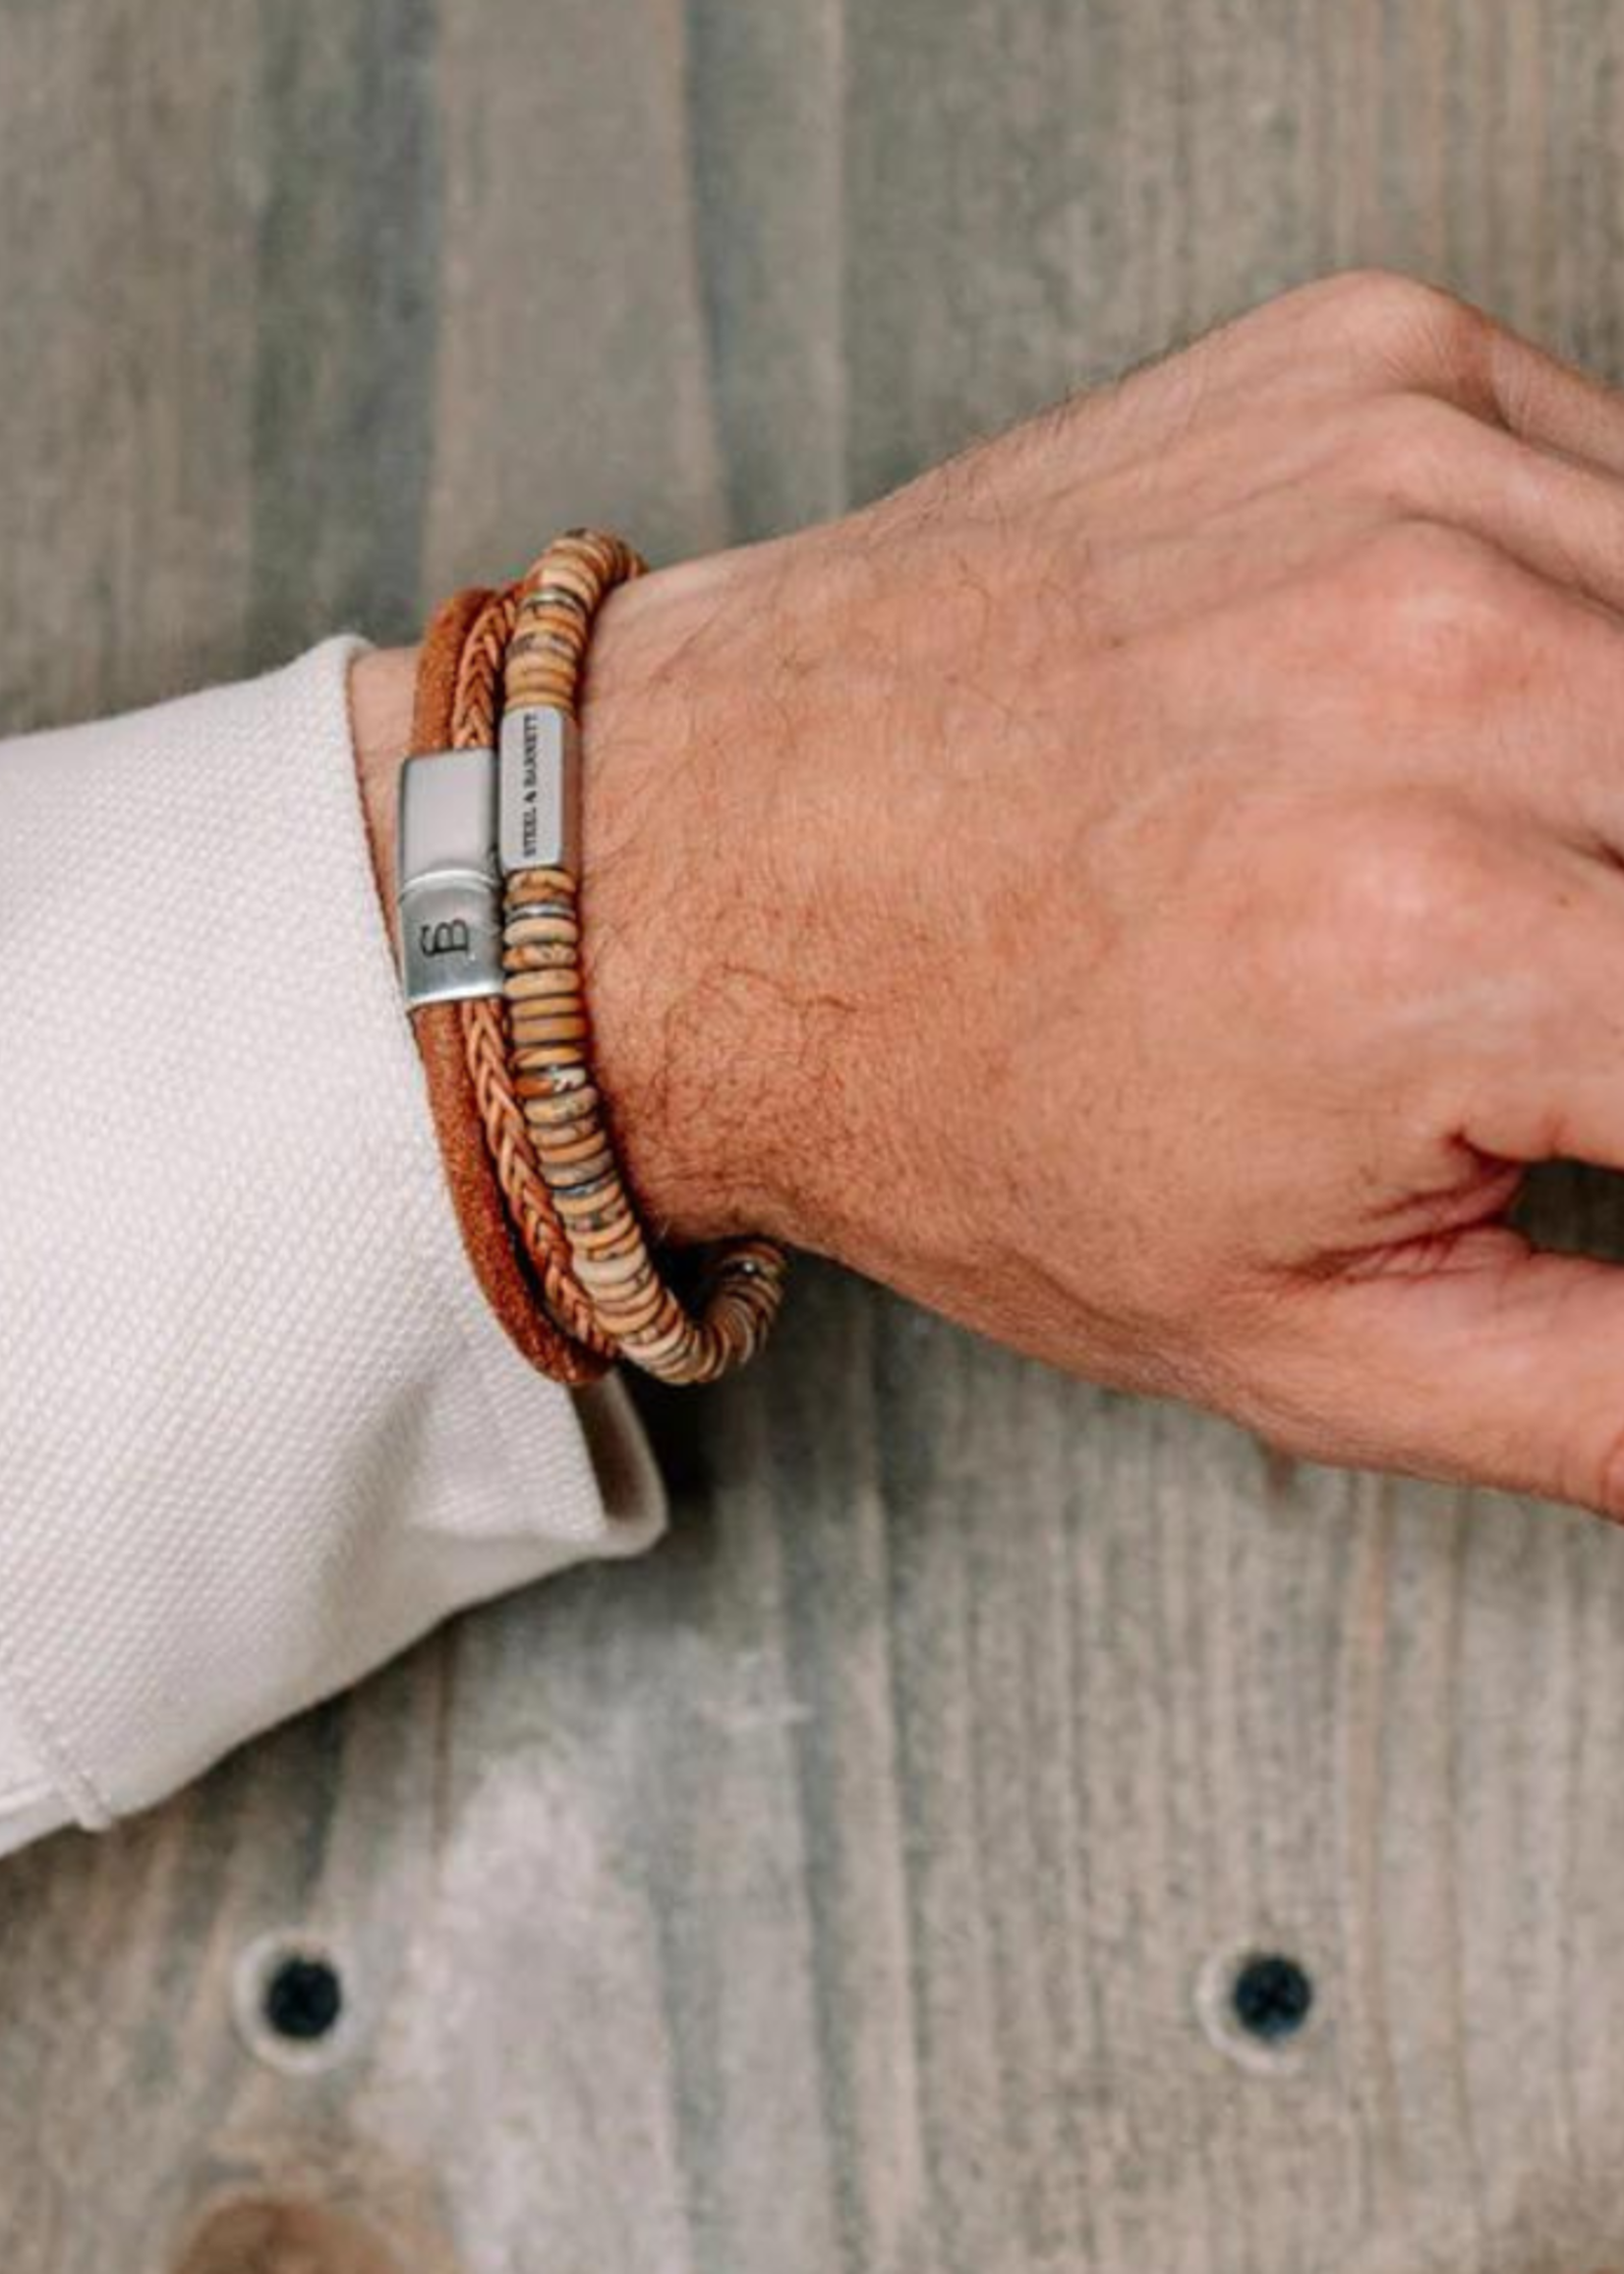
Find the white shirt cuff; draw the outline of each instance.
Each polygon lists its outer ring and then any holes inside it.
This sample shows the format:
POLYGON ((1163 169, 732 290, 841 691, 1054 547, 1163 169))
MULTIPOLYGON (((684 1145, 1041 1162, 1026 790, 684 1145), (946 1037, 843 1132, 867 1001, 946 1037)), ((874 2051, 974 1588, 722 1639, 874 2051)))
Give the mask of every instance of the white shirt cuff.
POLYGON ((165 1794, 252 1732, 349 1683, 458 1607, 582 1558, 634 1552, 658 1535, 665 1514, 657 1476, 621 1391, 606 1388, 584 1409, 529 1369, 489 1310, 463 1251, 370 867, 353 765, 346 695, 353 642, 336 640, 272 675, 116 721, 0 744, 0 1848, 67 1817, 93 1828, 165 1794))

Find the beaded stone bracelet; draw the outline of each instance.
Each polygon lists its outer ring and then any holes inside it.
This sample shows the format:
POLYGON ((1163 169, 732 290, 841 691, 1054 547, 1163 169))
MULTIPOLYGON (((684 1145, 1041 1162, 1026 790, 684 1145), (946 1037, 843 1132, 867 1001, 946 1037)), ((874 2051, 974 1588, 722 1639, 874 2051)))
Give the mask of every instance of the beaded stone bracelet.
POLYGON ((501 852, 504 875, 503 961, 514 1092, 594 1319, 619 1354, 669 1383, 709 1382, 756 1354, 779 1312, 787 1266, 783 1248, 765 1239, 737 1239, 706 1254, 691 1309, 659 1270, 623 1179, 589 1058, 590 1034, 580 969, 579 862, 577 850, 578 703, 582 671, 597 611, 612 587, 643 570, 639 557, 617 538, 577 529, 550 545, 523 582, 503 665, 501 852))
POLYGON ((402 779, 401 919, 407 992, 423 1039, 427 1006, 456 998, 469 1085, 542 1322, 535 1337, 544 1370, 569 1380, 585 1379, 615 1355, 669 1382, 709 1382, 756 1353, 782 1305, 787 1258, 775 1242, 744 1238, 699 1254, 691 1309, 658 1267, 618 1165, 606 1104, 591 1074, 589 1023, 580 969, 577 699, 596 611, 615 584, 642 571, 642 561, 616 538, 573 530, 551 546, 520 582, 463 611, 448 753, 473 775, 440 772, 402 779), (499 874, 500 942, 493 936, 499 874))

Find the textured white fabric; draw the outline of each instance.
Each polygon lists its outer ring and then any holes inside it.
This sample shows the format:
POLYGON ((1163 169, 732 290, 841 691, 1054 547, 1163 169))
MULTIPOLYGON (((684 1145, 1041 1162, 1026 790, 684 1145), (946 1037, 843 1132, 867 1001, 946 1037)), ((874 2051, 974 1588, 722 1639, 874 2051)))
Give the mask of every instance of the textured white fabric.
POLYGON ((159 1797, 254 1731, 351 1681, 460 1605, 587 1556, 632 1552, 661 1528, 660 1486, 620 1392, 594 1393, 601 1485, 572 1399, 531 1371, 488 1310, 462 1250, 368 860, 349 739, 345 673, 356 643, 338 640, 274 675, 112 722, 0 744, 0 1849, 70 1818, 91 1828, 159 1797))

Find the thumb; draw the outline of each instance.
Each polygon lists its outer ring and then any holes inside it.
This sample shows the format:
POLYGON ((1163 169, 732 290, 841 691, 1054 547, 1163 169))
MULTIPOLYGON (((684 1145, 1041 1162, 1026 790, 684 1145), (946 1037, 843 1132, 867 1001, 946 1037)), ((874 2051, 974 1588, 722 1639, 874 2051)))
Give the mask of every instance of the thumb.
POLYGON ((1472 1231, 1434 1255, 1417 1254, 1381 1274, 1336 1280, 1315 1291, 1316 1319, 1269 1381, 1290 1440, 1313 1456, 1570 1501, 1624 1522, 1624 1267, 1534 1250, 1517 1232, 1498 1226, 1472 1231))

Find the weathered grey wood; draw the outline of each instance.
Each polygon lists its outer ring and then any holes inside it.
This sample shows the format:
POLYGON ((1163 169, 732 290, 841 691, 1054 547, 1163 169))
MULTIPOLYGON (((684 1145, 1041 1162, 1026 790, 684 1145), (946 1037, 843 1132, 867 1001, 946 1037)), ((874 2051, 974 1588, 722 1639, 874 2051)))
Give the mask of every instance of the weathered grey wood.
MULTIPOLYGON (((69 1837, 0 1869, 0 2260, 11 2274, 171 2268, 210 2210, 248 2198, 307 2208, 211 2234, 187 2265, 477 2274, 1588 2274, 1624 2262, 1614 2145, 1624 2119, 1624 1542, 1571 1515, 1283 1468, 1221 1426, 1068 1385, 824 1271, 807 1272, 773 1362, 716 1396, 649 1406, 679 1496, 676 1538, 644 1566, 578 1575, 463 1621, 359 1691, 248 1752, 159 1816, 95 1843, 69 1837), (327 1936, 345 1960, 355 2030, 329 2072, 291 2075, 255 2058, 230 2017, 241 1954, 280 1928, 327 1936), (1259 1940, 1300 1955, 1319 1997, 1295 2056, 1247 2070, 1201 2024, 1202 1973, 1259 1940)), ((1624 12, 1604 0, 0 0, 0 717, 8 727, 86 714, 267 663, 342 620, 396 637, 448 582, 516 561, 557 518, 602 513, 670 554, 833 511, 1029 407, 1324 266, 1375 259, 1423 267, 1624 378, 1624 12)), ((1546 1196, 1557 1229, 1618 1240, 1612 1196, 1569 1181, 1546 1196)))

